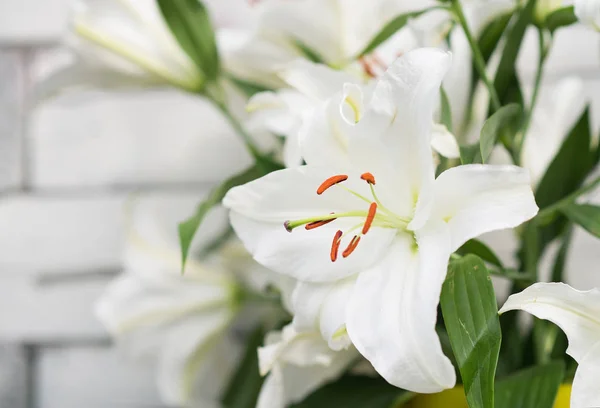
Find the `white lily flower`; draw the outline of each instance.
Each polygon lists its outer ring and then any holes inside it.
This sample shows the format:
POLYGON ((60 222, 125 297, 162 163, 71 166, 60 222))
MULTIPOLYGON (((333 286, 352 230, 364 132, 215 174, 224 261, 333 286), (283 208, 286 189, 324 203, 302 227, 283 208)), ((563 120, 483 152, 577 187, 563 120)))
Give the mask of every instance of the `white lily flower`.
MULTIPOLYGON (((284 135, 286 139, 284 150, 284 161, 287 167, 300 165, 302 161, 299 136, 302 131, 302 123, 307 116, 337 94, 341 97, 340 91, 345 86, 354 86, 366 95, 370 94, 374 85, 374 80, 367 81, 344 71, 336 71, 322 64, 316 64, 299 58, 285 67, 278 75, 293 89, 283 89, 276 92, 266 92, 258 93, 249 100, 247 110, 257 115, 254 120, 262 120, 267 129, 276 134, 284 135)), ((437 153, 449 158, 458 158, 460 154, 458 144, 452 134, 442 125, 436 124, 433 128, 432 146, 437 153)), ((337 112, 333 112, 335 117, 337 112)))
POLYGON ((301 138, 302 155, 308 165, 279 171, 229 191, 224 200, 234 229, 257 261, 275 271, 298 279, 302 287, 293 296, 296 326, 316 326, 332 348, 341 350, 351 342, 385 379, 400 388, 425 393, 437 392, 455 385, 454 367, 443 353, 435 330, 436 310, 449 256, 467 240, 489 231, 516 226, 534 216, 537 211, 526 170, 511 166, 468 165, 450 169, 435 179, 431 143, 433 113, 441 82, 451 62, 450 54, 434 49, 420 49, 404 54, 378 81, 370 97, 353 84, 345 84, 341 98, 332 98, 311 117, 301 138), (339 113, 335 122, 332 112, 339 113))
POLYGON ((600 389, 597 384, 600 372, 600 292, 597 288, 589 291, 578 291, 563 283, 536 283, 519 293, 510 296, 500 311, 500 314, 513 310, 523 310, 541 319, 548 320, 560 327, 568 337, 569 345, 567 353, 576 360, 579 365, 574 378, 571 399, 571 408, 586 408, 600 406, 600 389))
POLYGON ((71 22, 71 32, 66 42, 75 53, 75 60, 48 78, 39 91, 41 95, 49 95, 65 88, 78 86, 123 87, 161 85, 169 84, 191 91, 197 91, 203 85, 203 75, 180 46, 163 19, 155 0, 77 0, 74 4, 71 22))
MULTIPOLYGON (((235 341, 232 324, 241 309, 240 297, 242 288, 232 269, 218 257, 200 263, 192 258, 188 262, 185 274, 181 274, 181 263, 174 223, 188 208, 173 208, 173 202, 154 201, 148 206, 138 204, 132 214, 132 228, 126 246, 124 257, 124 273, 112 282, 96 305, 96 314, 118 343, 135 356, 149 360, 157 365, 157 386, 165 403, 180 406, 215 407, 235 368, 242 351, 242 345, 235 341)), ((217 236, 219 228, 209 224, 202 228, 210 236, 217 236)), ((251 258, 246 255, 246 261, 237 266, 250 273, 251 258)), ((230 251, 226 255, 228 264, 233 261, 230 251)), ((215 218, 225 222, 223 214, 215 218)))
POLYGON ((297 332, 292 326, 288 325, 279 332, 272 332, 267 335, 265 346, 258 349, 260 371, 262 375, 268 375, 262 387, 257 404, 257 408, 284 408, 290 404, 300 402, 318 388, 342 375, 350 365, 360 357, 357 351, 353 349, 336 352, 328 348, 327 343, 323 340, 318 332, 297 332))
MULTIPOLYGON (((425 9, 436 5, 436 1, 428 0, 415 1, 409 0, 373 0, 368 2, 359 0, 301 0, 292 2, 280 1, 267 1, 257 4, 258 25, 252 37, 231 54, 226 62, 228 69, 237 76, 253 82, 276 88, 283 85, 276 74, 288 63, 298 58, 307 58, 304 48, 311 50, 326 64, 337 69, 344 69, 356 63, 356 57, 368 43, 384 26, 387 22, 396 16, 407 12, 425 9)), ((399 45, 412 42, 410 33, 407 38, 400 31, 387 42, 395 42, 394 46, 388 49, 383 44, 378 55, 366 57, 358 67, 363 75, 379 71, 405 50, 399 45), (387 58, 386 51, 393 52, 393 58, 387 58)))
POLYGON ((600 0, 575 0, 575 13, 579 20, 583 23, 591 27, 597 31, 600 31, 600 0))

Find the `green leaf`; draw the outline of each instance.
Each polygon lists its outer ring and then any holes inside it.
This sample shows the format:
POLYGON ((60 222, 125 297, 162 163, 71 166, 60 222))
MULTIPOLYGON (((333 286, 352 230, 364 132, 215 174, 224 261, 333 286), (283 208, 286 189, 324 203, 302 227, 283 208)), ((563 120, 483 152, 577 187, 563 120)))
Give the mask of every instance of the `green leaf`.
POLYGON ((516 75, 516 61, 527 27, 531 23, 534 7, 537 0, 529 0, 525 6, 520 12, 516 21, 508 29, 505 43, 494 81, 494 86, 503 105, 510 99, 515 87, 518 87, 518 81, 516 75))
POLYGON ((201 0, 157 0, 160 9, 165 20, 173 34, 182 48, 205 76, 207 80, 212 81, 218 77, 220 72, 220 62, 213 28, 206 8, 201 0))
POLYGON ((182 272, 184 271, 186 262, 188 257, 191 244, 196 233, 207 213, 214 207, 219 204, 230 189, 236 186, 249 182, 266 174, 264 167, 259 164, 258 163, 241 173, 227 180, 212 190, 208 196, 198 207, 194 215, 180 223, 178 227, 182 258, 182 272))
POLYGON ((264 379, 259 373, 258 356, 257 349, 263 344, 264 332, 262 328, 257 328, 249 337, 247 340, 245 353, 234 375, 231 379, 222 397, 223 408, 255 408, 259 393, 264 379))
POLYGON ((415 395, 399 389, 391 385, 381 378, 377 378, 362 376, 346 375, 336 381, 326 385, 313 393, 300 403, 294 405, 290 408, 330 408, 334 407, 353 408, 394 408, 400 404, 407 401, 415 395))
POLYGON ((461 162, 461 164, 466 165, 464 164, 482 163, 479 142, 471 145, 463 145, 459 146, 461 162))
POLYGON ((549 14, 546 18, 545 22, 545 26, 552 32, 559 28, 571 25, 578 22, 577 18, 574 11, 574 6, 566 6, 558 9, 549 14))
POLYGON ((562 213, 566 215, 571 221, 579 225, 593 235, 600 238, 600 207, 595 205, 585 204, 579 204, 573 203, 561 209, 562 213))
MULTIPOLYGON (((586 110, 565 140, 546 171, 536 190, 536 201, 539 207, 543 209, 555 203, 579 189, 582 184, 595 165, 594 152, 590 151, 591 135, 588 110, 586 110)), ((565 218, 561 216, 554 220, 548 225, 541 229, 542 236, 540 241, 539 254, 543 251, 546 245, 563 231, 566 224, 565 218)))
POLYGON ((480 241, 475 239, 471 239, 461 246, 457 251, 460 255, 472 254, 477 256, 483 259, 484 261, 489 263, 500 268, 503 268, 503 265, 501 261, 491 249, 487 245, 480 241))
POLYGON ((506 13, 499 16, 494 19, 486 26, 485 26, 480 35, 478 41, 478 45, 484 59, 487 63, 496 48, 512 16, 512 12, 510 13, 506 13))
POLYGON ((459 368, 462 378, 468 403, 470 408, 494 408, 494 380, 501 341, 501 333, 496 299, 490 276, 484 263, 478 256, 468 255, 458 260, 451 262, 447 278, 443 285, 441 297, 441 305, 445 324, 459 368))
POLYGON ((323 57, 309 47, 301 41, 297 39, 292 39, 292 41, 299 50, 304 56, 307 59, 315 63, 326 63, 323 57))
POLYGON ((229 78, 235 85, 237 87, 248 97, 252 96, 260 92, 271 91, 273 90, 262 85, 251 82, 238 78, 229 75, 229 78))
POLYGON ((522 114, 522 107, 517 104, 510 104, 502 107, 486 120, 483 126, 480 136, 480 149, 482 161, 484 164, 489 157, 497 141, 504 130, 517 124, 520 122, 522 114))
POLYGON ((447 94, 443 87, 440 88, 441 92, 441 123, 446 127, 448 131, 453 132, 453 127, 451 109, 449 99, 447 94))
POLYGON ((552 408, 560 385, 564 376, 564 362, 554 362, 543 366, 538 366, 524 370, 516 374, 497 382, 495 401, 497 408, 552 408))
POLYGON ((368 54, 374 50, 406 25, 410 19, 420 16, 420 15, 438 7, 435 7, 403 14, 397 16, 386 25, 383 28, 368 44, 354 59, 358 59, 364 55, 368 54))

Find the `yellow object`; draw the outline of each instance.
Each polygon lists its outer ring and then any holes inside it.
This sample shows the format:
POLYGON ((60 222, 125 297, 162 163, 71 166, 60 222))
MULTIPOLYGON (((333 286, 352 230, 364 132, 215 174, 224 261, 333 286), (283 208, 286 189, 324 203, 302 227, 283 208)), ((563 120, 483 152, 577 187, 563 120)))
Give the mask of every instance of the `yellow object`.
MULTIPOLYGON (((463 388, 464 387, 460 386, 442 392, 437 394, 425 394, 419 395, 410 401, 398 408, 468 408, 463 388)), ((571 385, 564 384, 560 388, 555 403, 554 408, 569 408, 569 404, 571 391, 571 385)))

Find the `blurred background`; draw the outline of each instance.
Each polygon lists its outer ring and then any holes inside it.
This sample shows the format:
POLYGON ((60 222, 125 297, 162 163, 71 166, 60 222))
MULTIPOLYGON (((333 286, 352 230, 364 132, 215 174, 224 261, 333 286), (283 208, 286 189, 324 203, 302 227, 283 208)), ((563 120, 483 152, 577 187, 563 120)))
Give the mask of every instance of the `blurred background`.
MULTIPOLYGON (((110 280, 120 272, 126 219, 124 208, 133 195, 141 207, 174 206, 184 219, 213 183, 223 179, 250 163, 246 153, 222 119, 202 101, 175 90, 122 93, 95 92, 38 103, 33 97, 38 81, 67 58, 59 45, 67 28, 70 0, 0 0, 0 221, 0 408, 161 407, 155 385, 155 374, 152 368, 134 363, 114 348, 101 324, 94 317, 93 306, 110 280), (212 171, 197 171, 209 165, 212 171)), ((546 87, 567 73, 574 73, 586 80, 586 92, 592 103, 594 130, 600 125, 600 36, 592 34, 580 25, 560 31, 550 56, 545 77, 546 87)), ((591 237, 578 230, 569 269, 579 271, 570 281, 576 287, 600 286, 600 256, 591 237)), ((248 0, 215 0, 210 4, 217 27, 251 24, 248 0)), ((534 76, 536 54, 534 32, 530 35, 518 63, 524 76, 534 76)))

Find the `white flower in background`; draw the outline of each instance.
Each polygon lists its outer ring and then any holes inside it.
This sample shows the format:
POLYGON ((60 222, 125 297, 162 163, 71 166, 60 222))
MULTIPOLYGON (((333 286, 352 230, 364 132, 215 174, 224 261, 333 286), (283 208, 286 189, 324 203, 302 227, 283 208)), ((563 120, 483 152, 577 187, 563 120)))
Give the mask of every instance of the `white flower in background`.
MULTIPOLYGON (((299 138, 303 132, 302 125, 303 119, 311 115, 314 110, 318 109, 332 97, 337 94, 338 98, 344 97, 339 91, 345 86, 354 86, 366 95, 371 94, 375 81, 365 81, 344 71, 337 71, 323 65, 299 59, 286 66, 278 75, 293 89, 283 89, 276 92, 267 91, 256 94, 248 101, 247 110, 255 114, 254 120, 258 122, 262 120, 268 130, 274 133, 286 136, 286 141, 284 149, 284 163, 289 167, 300 165, 302 161, 300 149, 299 138)), ((435 151, 445 157, 452 158, 459 158, 459 148, 455 139, 443 125, 435 124, 432 145, 435 151)), ((345 96, 343 106, 347 109, 353 109, 353 100, 351 96, 345 96)), ((335 120, 340 117, 336 112, 332 112, 333 127, 335 120)), ((342 139, 336 141, 342 144, 342 139)), ((343 148, 343 144, 338 147, 343 148)))
POLYGON ((226 62, 229 70, 241 78, 257 83, 276 88, 283 85, 276 74, 288 63, 298 58, 308 58, 304 49, 308 49, 315 54, 326 64, 337 69, 345 69, 354 63, 353 71, 372 76, 383 71, 399 54, 414 47, 414 36, 406 30, 402 30, 387 42, 395 44, 391 47, 381 46, 377 52, 364 58, 356 65, 356 57, 389 20, 400 14, 436 6, 437 2, 430 0, 415 1, 411 0, 374 0, 370 1, 354 0, 301 0, 297 1, 266 1, 256 4, 257 26, 252 36, 246 41, 242 41, 236 52, 232 52, 226 62), (404 49, 402 45, 408 45, 409 49, 404 49))
MULTIPOLYGON (((165 402, 176 406, 215 407, 237 364, 243 345, 235 341, 233 330, 245 330, 235 320, 242 309, 243 281, 237 278, 236 273, 241 272, 250 276, 247 280, 258 279, 257 286, 263 286, 265 270, 261 266, 257 272, 249 255, 241 257, 229 249, 223 257, 219 255, 201 263, 192 259, 188 261, 185 274, 181 274, 181 262, 174 221, 189 209, 173 206, 173 201, 139 202, 132 214, 132 226, 124 253, 124 273, 113 281, 97 304, 97 315, 120 346, 139 358, 147 359, 156 364, 158 389, 165 402)), ((217 237, 219 228, 213 221, 225 221, 224 213, 215 213, 208 224, 203 226, 203 238, 217 237)), ((253 322, 266 317, 264 313, 253 317, 253 322)), ((248 327, 254 323, 240 322, 248 327)), ((201 249, 195 245, 194 250, 201 249)))
POLYGON ((354 84, 344 84, 342 98, 333 98, 313 114, 301 141, 302 155, 308 165, 279 171, 229 191, 223 204, 231 209, 230 218, 236 232, 257 261, 271 269, 302 281, 293 296, 294 326, 317 326, 331 348, 342 349, 352 343, 385 379, 400 388, 429 394, 455 385, 455 370, 443 353, 435 329, 437 305, 450 254, 467 240, 489 231, 516 226, 534 216, 537 211, 526 170, 511 166, 468 165, 450 169, 435 179, 430 140, 434 108, 442 79, 451 62, 450 54, 434 49, 419 49, 408 53, 397 61, 377 83, 371 97, 354 84), (335 111, 340 120, 331 121, 335 111))
POLYGON ((536 283, 523 291, 510 297, 500 311, 501 314, 512 310, 523 310, 541 319, 548 320, 559 326, 568 337, 569 346, 566 352, 578 362, 579 366, 574 377, 571 399, 571 408, 586 408, 600 406, 600 389, 597 384, 600 376, 600 292, 597 288, 589 291, 578 291, 563 283, 536 283))
POLYGON ((600 31, 600 0, 575 0, 575 13, 579 20, 583 23, 591 27, 597 31, 600 31))
POLYGON ((290 404, 300 402, 314 391, 326 383, 334 380, 343 374, 360 356, 354 348, 348 350, 336 351, 331 350, 318 332, 298 332, 289 324, 280 331, 269 333, 266 338, 265 345, 258 350, 260 371, 261 375, 268 375, 262 387, 257 404, 257 408, 284 408, 290 404))
POLYGON ((193 91, 200 89, 203 82, 203 75, 179 45, 166 24, 155 0, 78 0, 74 4, 71 22, 71 32, 67 39, 67 43, 75 54, 72 62, 46 79, 40 92, 44 97, 68 87, 86 87, 95 86, 103 88, 145 86, 169 84, 193 91))
POLYGON ((535 20, 539 23, 543 23, 550 14, 563 6, 563 0, 538 0, 535 5, 534 14, 535 20))
POLYGON ((539 183, 545 172, 571 130, 585 109, 586 100, 583 81, 576 77, 561 79, 550 91, 548 95, 540 95, 534 110, 531 123, 525 139, 521 156, 521 164, 529 170, 533 185, 539 183))

